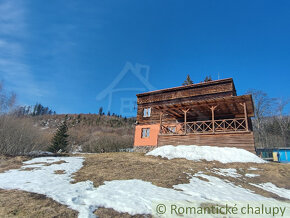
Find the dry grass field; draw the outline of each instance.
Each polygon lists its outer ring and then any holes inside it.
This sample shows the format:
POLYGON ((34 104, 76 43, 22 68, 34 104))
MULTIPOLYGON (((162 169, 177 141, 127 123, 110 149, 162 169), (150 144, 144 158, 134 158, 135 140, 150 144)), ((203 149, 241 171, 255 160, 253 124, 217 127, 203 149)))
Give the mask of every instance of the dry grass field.
MULTIPOLYGON (((43 195, 17 190, 4 190, 0 189, 0 217, 26 217, 40 217, 77 217, 78 212, 72 210, 68 208, 64 205, 60 204, 49 198, 43 195)), ((18 169, 23 165, 23 161, 29 160, 29 158, 20 156, 16 157, 12 157, 0 156, 0 173, 1 173, 10 169, 18 169)), ((25 170, 30 170, 34 168, 28 168, 25 170)), ((59 162, 55 164, 60 164, 59 162)))
POLYGON ((263 164, 251 163, 230 163, 224 164, 216 161, 212 162, 202 161, 196 162, 183 159, 174 159, 170 160, 159 157, 147 156, 142 153, 104 153, 100 154, 89 154, 83 155, 85 158, 84 166, 74 175, 74 182, 77 182, 89 180, 93 181, 95 187, 102 185, 104 181, 138 179, 145 181, 151 182, 155 185, 167 188, 172 188, 173 185, 189 183, 190 176, 187 174, 194 174, 201 171, 205 174, 214 176, 225 180, 224 176, 215 174, 212 170, 214 168, 232 168, 236 169, 238 173, 242 175, 240 178, 226 177, 226 179, 235 184, 254 191, 264 196, 280 199, 280 197, 249 185, 248 183, 253 183, 257 184, 266 182, 270 182, 279 187, 290 189, 290 185, 289 181, 290 175, 290 165, 288 164, 267 163, 263 164), (261 176, 250 178, 244 175, 248 173, 253 173, 258 174, 261 176), (248 169, 252 167, 259 169, 254 171, 248 169))
POLYGON ((0 173, 1 173, 10 169, 16 169, 20 168, 23 164, 23 161, 29 160, 29 158, 27 157, 19 156, 15 157, 11 157, 3 156, 0 155, 0 173))
POLYGON ((78 212, 72 210, 68 208, 64 205, 60 204, 49 198, 43 195, 17 190, 0 190, 0 217, 37 217, 41 218, 42 217, 69 217, 73 218, 78 216, 78 212))
MULTIPOLYGON (((290 164, 284 164, 269 163, 265 164, 245 163, 235 163, 223 164, 219 162, 209 162, 203 161, 195 162, 183 159, 177 159, 169 160, 158 157, 147 156, 142 153, 103 153, 101 154, 82 154, 85 159, 84 165, 78 172, 73 175, 74 183, 89 180, 93 181, 95 187, 102 185, 105 181, 118 180, 139 179, 145 181, 151 182, 155 185, 162 187, 170 188, 174 185, 188 183, 191 175, 201 171, 205 174, 225 179, 235 184, 251 190, 258 194, 284 201, 286 200, 274 194, 253 186, 248 183, 260 184, 261 183, 270 182, 279 187, 290 189, 289 179, 290 177, 290 164), (235 178, 214 174, 214 168, 223 168, 221 169, 234 168, 242 177, 235 178), (244 175, 248 173, 260 174, 260 176, 249 178, 244 175), (259 169, 254 171, 248 168, 253 167, 259 169)), ((42 195, 16 190, 0 190, 0 217, 76 217, 78 213, 42 195)), ((2 157, 0 159, 0 172, 21 167, 23 161, 28 159, 24 157, 2 157)), ((107 208, 100 208, 94 213, 100 217, 133 217, 127 214, 122 214, 107 208)), ((144 217, 144 215, 136 215, 135 217, 144 217)), ((63 172, 54 172, 58 174, 63 172)))

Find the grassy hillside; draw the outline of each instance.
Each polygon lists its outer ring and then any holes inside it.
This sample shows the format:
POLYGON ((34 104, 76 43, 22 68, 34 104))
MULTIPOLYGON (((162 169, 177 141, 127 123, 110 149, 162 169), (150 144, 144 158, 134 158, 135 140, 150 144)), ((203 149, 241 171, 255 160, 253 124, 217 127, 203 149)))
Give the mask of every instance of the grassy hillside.
POLYGON ((98 152, 117 151, 120 149, 133 147, 133 139, 135 123, 135 118, 125 118, 114 116, 109 116, 93 114, 70 114, 66 115, 62 114, 63 115, 47 115, 31 117, 28 119, 32 119, 35 124, 44 132, 51 136, 56 130, 59 125, 65 120, 67 121, 69 138, 69 150, 72 151, 81 150, 85 152, 98 152))
MULTIPOLYGON (((23 129, 22 126, 29 132, 25 135, 37 135, 30 138, 37 138, 41 139, 41 145, 38 143, 30 142, 28 138, 25 142, 21 143, 25 148, 29 144, 38 144, 37 146, 29 146, 34 148, 34 150, 46 150, 51 143, 51 140, 59 125, 65 120, 67 122, 69 138, 68 137, 69 143, 68 151, 71 152, 75 151, 92 152, 113 152, 125 148, 133 148, 133 141, 135 122, 135 118, 124 118, 115 116, 111 116, 92 114, 62 114, 60 115, 47 115, 33 116, 13 117, 9 118, 11 124, 12 120, 16 129, 23 129), (26 123, 20 127, 21 123, 26 123)), ((11 136, 15 131, 11 130, 11 136)))

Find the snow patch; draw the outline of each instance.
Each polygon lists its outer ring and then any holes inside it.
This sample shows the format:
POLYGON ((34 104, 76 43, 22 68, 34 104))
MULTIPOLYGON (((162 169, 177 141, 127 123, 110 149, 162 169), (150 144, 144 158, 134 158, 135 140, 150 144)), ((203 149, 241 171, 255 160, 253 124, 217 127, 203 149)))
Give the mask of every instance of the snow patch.
POLYGON ((197 200, 209 200, 219 202, 223 202, 227 201, 231 202, 244 201, 261 201, 270 200, 262 196, 258 195, 251 191, 235 185, 229 182, 225 182, 225 181, 219 178, 212 176, 196 173, 190 180, 190 184, 182 184, 176 185, 173 187, 184 191, 185 193, 196 197, 197 200), (196 176, 201 177, 209 181, 202 180, 195 177, 196 176))
POLYGON ((224 169, 213 168, 213 173, 217 174, 218 175, 226 176, 227 178, 227 176, 236 178, 241 177, 241 175, 237 173, 237 170, 232 168, 224 169))
POLYGON ((95 189, 92 181, 79 182, 74 184, 70 183, 73 179, 72 174, 76 172, 82 167, 84 159, 81 157, 42 157, 23 162, 26 164, 33 164, 24 166, 20 169, 14 169, 0 174, 0 188, 5 189, 16 189, 43 194, 79 212, 79 217, 95 217, 93 211, 99 207, 112 208, 119 212, 126 212, 132 215, 139 214, 151 214, 152 210, 153 202, 165 202, 163 201, 178 202, 182 201, 191 202, 218 203, 228 201, 235 204, 237 201, 246 202, 270 201, 280 205, 280 202, 256 194, 251 191, 235 185, 213 176, 205 175, 200 172, 195 174, 190 179, 189 184, 181 184, 173 186, 174 189, 158 187, 149 182, 135 179, 131 180, 120 180, 108 181, 95 189), (26 171, 20 170, 30 166, 38 166, 37 170, 26 171), (40 163, 51 163, 59 161, 66 161, 60 164, 44 165, 40 163), (64 170, 64 174, 54 174, 55 170, 64 170))
POLYGON ((253 185, 266 191, 271 192, 281 197, 288 199, 290 199, 290 190, 284 188, 280 188, 273 184, 269 182, 268 183, 256 184, 252 184, 251 182, 251 185, 253 185))
POLYGON ((247 170, 258 170, 260 169, 253 167, 251 167, 247 170))
POLYGON ((53 155, 53 153, 48 151, 44 151, 38 150, 40 151, 32 151, 26 154, 26 155, 33 156, 49 155, 53 155))
POLYGON ((234 148, 226 147, 202 146, 190 145, 184 145, 176 146, 168 145, 166 146, 159 147, 147 153, 146 155, 158 156, 165 157, 169 159, 178 158, 184 158, 188 160, 192 160, 197 161, 201 160, 212 161, 218 161, 222 163, 243 162, 266 163, 266 162, 254 154, 243 149, 234 148))
POLYGON ((261 175, 255 174, 251 174, 247 173, 246 175, 245 173, 245 176, 251 178, 256 177, 261 175))

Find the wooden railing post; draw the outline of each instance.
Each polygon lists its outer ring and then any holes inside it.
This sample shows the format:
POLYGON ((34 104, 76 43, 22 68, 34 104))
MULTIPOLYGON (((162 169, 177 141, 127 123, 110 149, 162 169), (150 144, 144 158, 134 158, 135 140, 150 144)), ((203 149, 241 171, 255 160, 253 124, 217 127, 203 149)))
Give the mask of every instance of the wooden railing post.
POLYGON ((214 106, 210 107, 212 115, 212 132, 215 132, 215 122, 214 111, 217 106, 214 106))

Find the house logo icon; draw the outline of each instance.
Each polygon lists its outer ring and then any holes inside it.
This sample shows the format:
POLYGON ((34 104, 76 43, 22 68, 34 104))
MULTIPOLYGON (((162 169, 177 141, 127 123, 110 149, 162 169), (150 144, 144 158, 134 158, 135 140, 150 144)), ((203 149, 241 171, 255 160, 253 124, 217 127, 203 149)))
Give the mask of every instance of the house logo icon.
MULTIPOLYGON (((118 93, 121 97, 119 99, 118 105, 120 105, 120 114, 123 116, 128 116, 128 117, 136 115, 136 99, 135 94, 147 91, 155 90, 155 87, 150 84, 149 79, 150 68, 148 65, 144 65, 137 63, 134 66, 131 62, 127 62, 123 68, 109 86, 102 91, 96 96, 96 100, 99 101, 103 100, 107 98, 108 103, 107 106, 107 110, 111 112, 113 95, 118 93), (130 73, 134 76, 142 85, 135 87, 128 87, 122 88, 118 86, 122 80, 124 80, 126 75, 130 73), (122 93, 127 93, 132 91, 132 97, 125 97, 125 94, 122 98, 122 93)), ((127 83, 130 84, 130 81, 127 83)))

